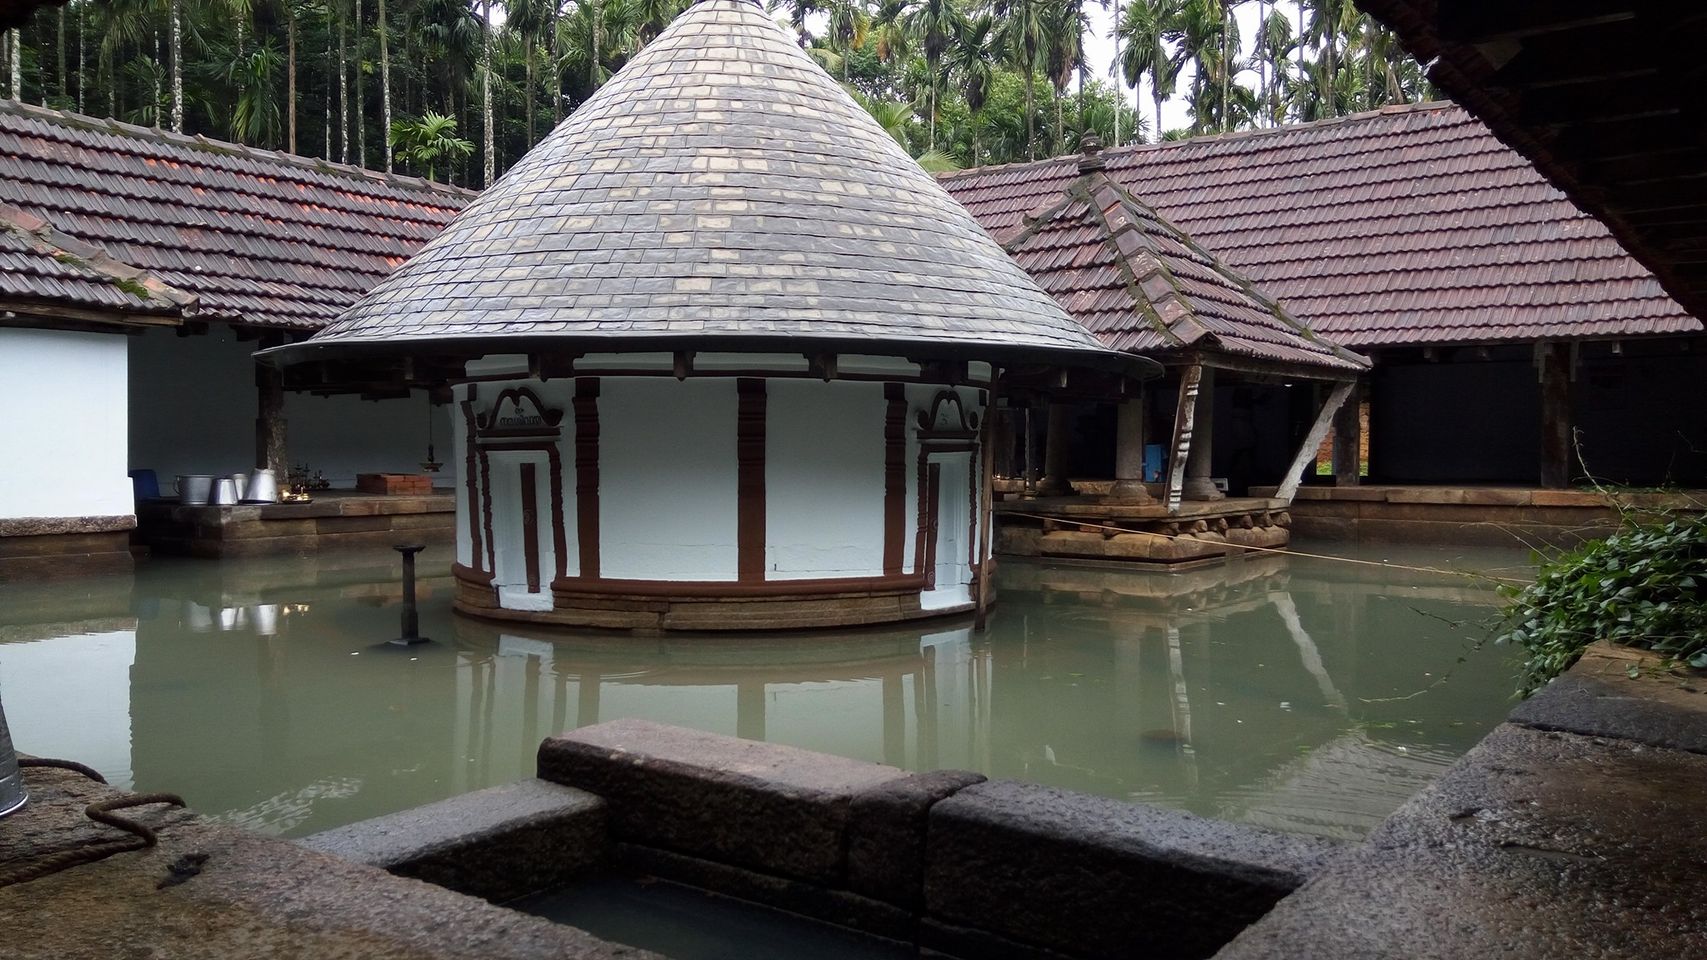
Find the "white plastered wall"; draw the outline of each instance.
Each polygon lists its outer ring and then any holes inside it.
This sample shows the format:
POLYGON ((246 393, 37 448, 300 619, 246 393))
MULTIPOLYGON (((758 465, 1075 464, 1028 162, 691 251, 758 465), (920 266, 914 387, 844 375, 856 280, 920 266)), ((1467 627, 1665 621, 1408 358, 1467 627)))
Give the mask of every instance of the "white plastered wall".
MULTIPOLYGON (((179 337, 167 329, 129 338, 130 467, 154 469, 166 496, 177 474, 229 474, 254 468, 258 396, 255 381, 254 341, 238 341, 229 327, 214 323, 206 335, 179 337)), ((323 397, 291 391, 284 396, 288 462, 322 471, 335 487, 352 487, 357 473, 419 473, 427 451, 429 414, 435 418, 432 431, 441 462, 453 445, 449 429, 454 421, 444 408, 432 411, 423 392, 402 400, 366 401, 351 395, 323 397)), ((438 485, 449 485, 448 469, 435 480, 438 485)))
POLYGON ((884 545, 885 424, 887 405, 881 383, 773 379, 767 382, 766 465, 766 579, 775 580, 881 576, 884 545))
POLYGON ((736 442, 737 382, 732 378, 675 380, 663 377, 605 377, 600 380, 600 576, 609 579, 732 581, 737 580, 737 475, 736 442))
POLYGON ((0 328, 0 381, 7 389, 8 403, 0 418, 0 518, 121 516, 133 514, 133 500, 126 465, 126 336, 117 334, 0 328))

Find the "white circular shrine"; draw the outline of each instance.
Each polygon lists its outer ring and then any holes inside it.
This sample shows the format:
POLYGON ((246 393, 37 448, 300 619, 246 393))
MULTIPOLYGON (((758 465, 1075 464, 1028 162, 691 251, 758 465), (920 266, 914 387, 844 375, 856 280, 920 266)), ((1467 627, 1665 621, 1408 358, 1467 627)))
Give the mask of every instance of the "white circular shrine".
POLYGON ((700 0, 406 263, 314 339, 264 352, 298 389, 434 388, 451 401, 457 472, 456 609, 473 615, 594 627, 705 630, 808 627, 887 622, 973 609, 990 556, 987 412, 1006 375, 1087 376, 1104 385, 1152 373, 1154 363, 1104 348, 1069 316, 752 0, 700 0))

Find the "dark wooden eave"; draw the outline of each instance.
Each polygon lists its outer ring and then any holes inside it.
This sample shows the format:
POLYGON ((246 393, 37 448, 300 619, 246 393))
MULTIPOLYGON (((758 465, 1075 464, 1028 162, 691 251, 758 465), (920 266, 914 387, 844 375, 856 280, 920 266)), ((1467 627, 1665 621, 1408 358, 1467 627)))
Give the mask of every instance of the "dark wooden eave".
POLYGON ((1524 155, 1577 205, 1603 223, 1684 308, 1699 317, 1707 316, 1707 97, 1707 63, 1699 53, 1707 43, 1707 4, 1646 0, 1357 0, 1359 6, 1394 30, 1436 84, 1483 121, 1503 141, 1524 155))

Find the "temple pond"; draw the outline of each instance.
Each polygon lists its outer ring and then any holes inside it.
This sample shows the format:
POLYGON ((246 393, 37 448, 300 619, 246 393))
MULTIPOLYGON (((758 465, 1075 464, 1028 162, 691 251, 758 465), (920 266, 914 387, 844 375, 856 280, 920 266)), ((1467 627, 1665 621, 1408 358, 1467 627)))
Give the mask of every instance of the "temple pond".
POLYGON ((619 717, 641 717, 919 769, 956 767, 1295 831, 1357 839, 1483 736, 1510 708, 1514 673, 1510 651, 1483 643, 1499 598, 1485 581, 1397 568, 1394 564, 1527 576, 1527 558, 1516 551, 1333 546, 1336 552, 1371 564, 1271 555, 1173 575, 1008 561, 998 575, 999 600, 984 634, 962 618, 813 634, 651 637, 567 632, 453 616, 446 548, 421 556, 422 647, 385 646, 399 622, 398 556, 388 552, 238 561, 150 560, 128 575, 0 585, 0 694, 19 750, 89 762, 120 787, 180 792, 200 812, 257 830, 294 837, 532 774, 537 743, 552 732, 619 717))

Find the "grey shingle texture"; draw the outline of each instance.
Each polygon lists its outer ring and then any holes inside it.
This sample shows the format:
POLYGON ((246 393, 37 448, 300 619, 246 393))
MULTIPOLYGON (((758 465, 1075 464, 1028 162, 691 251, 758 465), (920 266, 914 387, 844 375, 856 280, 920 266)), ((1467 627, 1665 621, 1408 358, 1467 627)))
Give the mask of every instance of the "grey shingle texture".
POLYGON ((313 339, 299 355, 345 345, 457 338, 552 337, 621 349, 630 342, 730 338, 797 345, 810 340, 961 351, 973 357, 982 349, 1109 352, 1078 324, 759 7, 748 0, 700 0, 420 251, 313 339))

